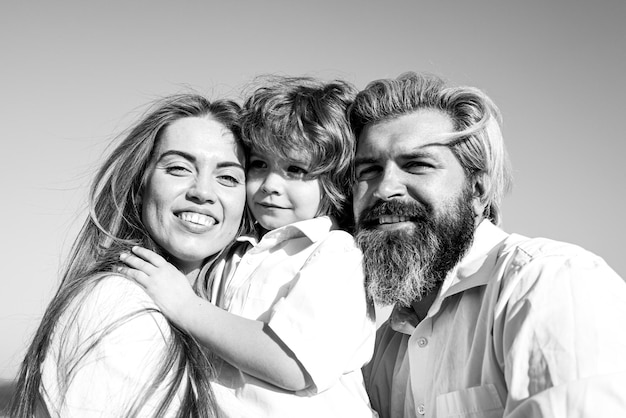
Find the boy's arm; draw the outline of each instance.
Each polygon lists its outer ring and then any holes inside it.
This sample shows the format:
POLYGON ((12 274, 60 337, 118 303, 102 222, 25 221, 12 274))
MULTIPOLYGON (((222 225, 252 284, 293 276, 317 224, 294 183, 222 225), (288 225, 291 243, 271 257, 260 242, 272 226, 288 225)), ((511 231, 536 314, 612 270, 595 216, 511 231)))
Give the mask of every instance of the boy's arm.
POLYGON ((130 267, 118 270, 142 285, 166 317, 197 339, 200 343, 231 364, 246 373, 283 389, 295 391, 306 389, 312 384, 312 380, 293 354, 272 331, 267 325, 260 321, 247 319, 222 310, 195 294, 185 276, 163 258, 152 251, 139 247, 133 247, 133 254, 122 254, 120 259, 130 267))

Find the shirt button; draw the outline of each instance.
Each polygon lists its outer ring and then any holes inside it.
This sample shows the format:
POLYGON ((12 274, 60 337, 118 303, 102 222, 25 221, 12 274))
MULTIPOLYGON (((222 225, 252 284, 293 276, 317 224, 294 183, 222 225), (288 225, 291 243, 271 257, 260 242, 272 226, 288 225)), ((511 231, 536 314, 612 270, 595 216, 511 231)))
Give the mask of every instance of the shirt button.
POLYGON ((423 337, 420 337, 417 341, 418 346, 421 348, 423 348, 427 346, 428 345, 428 341, 427 338, 423 337))
POLYGON ((423 415, 425 415, 425 408, 424 404, 419 404, 417 408, 417 410, 418 414, 423 415))

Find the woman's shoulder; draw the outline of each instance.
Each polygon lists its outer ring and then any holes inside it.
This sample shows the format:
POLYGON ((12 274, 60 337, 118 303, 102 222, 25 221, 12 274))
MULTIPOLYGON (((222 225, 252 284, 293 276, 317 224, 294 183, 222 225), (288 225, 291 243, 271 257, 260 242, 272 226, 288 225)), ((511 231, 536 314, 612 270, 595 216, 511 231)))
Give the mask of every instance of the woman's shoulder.
POLYGON ((91 283, 83 291, 82 299, 97 305, 110 304, 137 305, 152 309, 157 309, 154 303, 141 286, 132 280, 120 275, 112 273, 104 273, 91 278, 91 283))
POLYGON ((166 328, 166 321, 154 303, 143 289, 133 281, 123 276, 111 273, 107 273, 91 277, 83 288, 72 301, 64 315, 66 320, 75 321, 89 328, 101 328, 108 324, 141 320, 147 320, 162 329, 166 328))

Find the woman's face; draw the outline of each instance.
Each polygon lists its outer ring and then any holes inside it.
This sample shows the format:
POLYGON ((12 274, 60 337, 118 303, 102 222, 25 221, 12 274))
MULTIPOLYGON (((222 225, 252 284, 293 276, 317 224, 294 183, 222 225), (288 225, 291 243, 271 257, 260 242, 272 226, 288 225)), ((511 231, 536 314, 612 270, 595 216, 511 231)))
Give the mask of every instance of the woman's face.
POLYGON ((244 150, 237 144, 232 132, 220 123, 208 117, 185 117, 170 124, 162 130, 157 141, 155 153, 148 170, 148 177, 142 193, 142 219, 152 239, 171 256, 171 262, 187 275, 200 268, 205 259, 221 250, 234 238, 239 227, 245 203, 244 150))

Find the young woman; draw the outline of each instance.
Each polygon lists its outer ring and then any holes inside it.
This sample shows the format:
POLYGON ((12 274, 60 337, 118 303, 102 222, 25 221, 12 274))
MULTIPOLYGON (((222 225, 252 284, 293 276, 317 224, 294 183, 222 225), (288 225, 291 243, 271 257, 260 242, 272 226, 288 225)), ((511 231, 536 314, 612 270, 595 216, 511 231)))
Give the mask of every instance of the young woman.
POLYGON ((210 101, 198 95, 175 95, 158 102, 130 131, 113 150, 96 175, 90 194, 90 213, 74 244, 59 288, 47 310, 22 365, 10 413, 14 417, 50 416, 54 417, 133 416, 211 417, 217 415, 210 382, 213 372, 211 360, 194 340, 170 324, 143 290, 133 282, 115 273, 120 253, 136 244, 148 248, 168 259, 196 289, 202 289, 201 271, 237 234, 242 225, 242 215, 245 204, 245 157, 241 142, 238 105, 229 101, 210 101))

